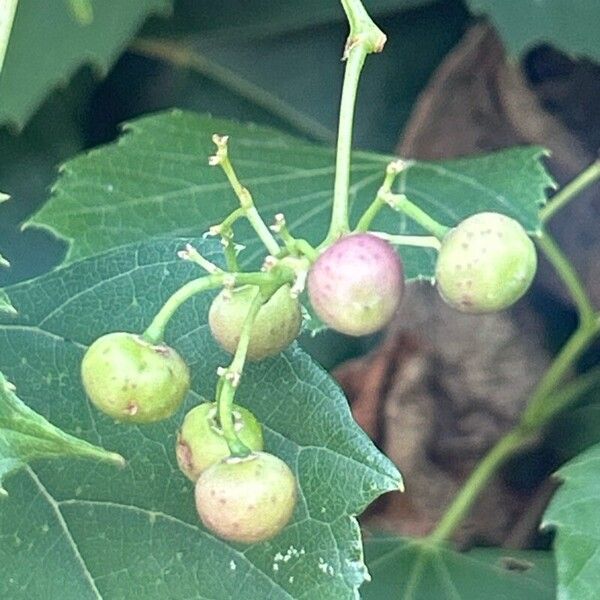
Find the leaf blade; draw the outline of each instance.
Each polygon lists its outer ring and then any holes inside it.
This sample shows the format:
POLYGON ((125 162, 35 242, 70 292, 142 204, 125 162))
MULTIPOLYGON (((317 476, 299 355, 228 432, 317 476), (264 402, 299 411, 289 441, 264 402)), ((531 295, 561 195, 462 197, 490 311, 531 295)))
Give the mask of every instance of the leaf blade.
MULTIPOLYGON (((194 509, 192 486, 176 467, 175 434, 184 412, 167 421, 145 427, 117 425, 91 408, 83 393, 77 372, 83 351, 94 338, 110 329, 141 330, 168 295, 196 273, 193 266, 175 257, 184 240, 156 240, 124 247, 68 266, 32 281, 8 289, 20 314, 16 321, 0 320, 1 365, 10 376, 23 382, 20 393, 35 408, 52 413, 56 424, 93 442, 101 441, 128 457, 128 466, 114 474, 101 464, 91 469, 72 462, 58 470, 40 462, 34 472, 60 509, 78 549, 101 594, 106 597, 135 596, 158 599, 177 592, 182 597, 230 598, 244 581, 249 598, 294 598, 313 593, 324 599, 353 598, 365 575, 358 528, 354 516, 382 492, 400 488, 400 474, 353 423, 346 401, 333 381, 295 345, 278 358, 251 365, 238 392, 239 403, 250 408, 265 425, 266 448, 284 459, 297 473, 301 494, 295 519, 276 540, 249 547, 228 546, 201 528, 194 509), (45 381, 58 400, 51 407, 35 399, 35 392, 45 381), (25 352, 34 347, 36 360, 29 364, 21 362, 25 352)), ((210 297, 194 298, 182 308, 168 330, 168 341, 187 359, 193 374, 193 390, 187 401, 187 408, 213 395, 216 367, 228 358, 217 350, 205 324, 210 297)), ((10 478, 11 519, 15 519, 16 505, 25 503, 26 473, 10 478)), ((219 243, 198 240, 194 242, 211 261, 223 261, 219 243)), ((0 510, 0 528, 9 535, 20 524, 7 521, 0 510)), ((15 590, 4 580, 0 580, 0 596, 15 590)), ((72 560, 67 567, 82 577, 81 568, 72 560)), ((48 519, 41 512, 35 515, 37 528, 48 519)), ((26 574, 17 572, 13 577, 21 585, 26 574)), ((0 559, 10 550, 0 547, 0 559)))
POLYGON ((600 445, 595 445, 579 455, 557 471, 556 476, 563 481, 546 511, 542 524, 542 528, 551 528, 556 530, 554 545, 557 563, 557 579, 558 599, 563 600, 585 600, 594 598, 600 585, 600 527, 597 516, 597 508, 600 502, 600 445))

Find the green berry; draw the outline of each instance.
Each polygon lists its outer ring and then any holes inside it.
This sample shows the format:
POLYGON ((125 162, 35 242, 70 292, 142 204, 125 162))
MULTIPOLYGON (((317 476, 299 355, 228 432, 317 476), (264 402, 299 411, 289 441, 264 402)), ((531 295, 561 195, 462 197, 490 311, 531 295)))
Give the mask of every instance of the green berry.
POLYGON ((535 246, 523 228, 517 221, 499 213, 483 212, 468 218, 447 234, 442 242, 436 266, 436 280, 439 293, 448 304, 462 312, 471 313, 487 313, 501 310, 510 306, 523 296, 529 287, 536 272, 537 260, 535 246))
MULTIPOLYGON (((246 358, 256 361, 279 353, 295 340, 300 330, 302 319, 300 304, 297 298, 292 297, 290 287, 285 284, 261 307, 253 325, 246 358)), ((214 337, 224 349, 233 354, 237 347, 242 327, 257 289, 252 286, 244 286, 233 290, 224 290, 214 299, 209 312, 209 324, 214 337)))
POLYGON ((290 521, 296 503, 297 493, 295 477, 285 462, 271 454, 259 452, 244 458, 228 458, 214 465, 202 473, 196 484, 195 494, 198 513, 204 525, 218 536, 226 540, 250 544, 267 540, 277 535, 290 521))
POLYGON ((150 423, 168 418, 179 408, 190 388, 190 375, 187 365, 175 350, 163 344, 154 345, 137 335, 123 332, 117 332, 105 335, 96 340, 88 349, 84 356, 81 367, 83 385, 91 401, 96 407, 116 420, 137 423, 150 423))
MULTIPOLYGON (((176 454, 178 463, 181 470, 189 479, 195 482, 203 471, 230 455, 229 449, 218 423, 216 403, 205 403, 193 408, 185 417, 177 438, 176 454)), ((234 427, 238 437, 242 443, 252 451, 261 451, 263 447, 263 437, 261 425, 251 412, 241 406, 233 405, 234 427)))

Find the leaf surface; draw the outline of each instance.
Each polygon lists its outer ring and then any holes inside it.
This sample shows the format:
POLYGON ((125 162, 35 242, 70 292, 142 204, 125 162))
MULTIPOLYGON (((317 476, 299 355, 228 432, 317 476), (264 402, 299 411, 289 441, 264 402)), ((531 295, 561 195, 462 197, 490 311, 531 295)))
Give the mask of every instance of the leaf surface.
POLYGON ((554 544, 557 566, 557 587, 559 600, 591 600, 597 598, 600 587, 600 521, 598 517, 600 504, 600 445, 595 445, 578 456, 560 469, 556 474, 563 482, 545 513, 542 527, 556 529, 554 544))
MULTIPOLYGON (((79 366, 86 347, 101 334, 115 330, 142 331, 166 298, 184 282, 198 276, 197 268, 175 257, 184 240, 157 240, 122 247, 8 289, 20 316, 0 321, 0 368, 19 385, 19 393, 27 404, 67 432, 118 451, 128 460, 126 468, 118 470, 70 461, 39 462, 32 470, 17 473, 6 482, 9 496, 0 509, 0 530, 5 541, 0 547, 3 576, 0 580, 0 596, 13 599, 44 597, 79 600, 90 598, 142 598, 279 599, 299 598, 333 600, 353 599, 365 576, 360 535, 354 516, 382 493, 401 486, 399 473, 352 420, 346 399, 328 375, 295 345, 278 357, 248 366, 237 395, 239 403, 250 408, 264 425, 267 450, 286 460, 299 480, 299 501, 292 523, 273 541, 247 546, 231 546, 202 529, 195 512, 192 485, 178 470, 175 455, 176 432, 185 411, 164 422, 147 426, 120 425, 96 411, 85 398, 79 378, 79 366)), ((167 341, 183 355, 193 372, 193 389, 186 402, 186 409, 213 396, 217 367, 231 360, 214 344, 206 323, 210 296, 200 296, 184 305, 168 328, 167 341)), ((195 244, 214 262, 223 260, 219 242, 196 240, 195 244)))
MULTIPOLYGON (((199 235, 221 220, 238 204, 221 170, 208 165, 207 158, 215 151, 210 137, 215 132, 230 135, 230 155, 242 181, 250 190, 265 221, 271 223, 276 213, 283 212, 293 234, 319 243, 327 232, 333 184, 334 154, 332 149, 304 142, 271 129, 221 120, 186 112, 174 111, 140 119, 126 126, 126 134, 116 143, 100 148, 66 163, 49 201, 27 224, 46 228, 72 243, 66 260, 71 261, 90 256, 116 246, 158 235, 199 235)), ((434 163, 416 163, 399 180, 396 187, 433 216, 447 225, 454 225, 467 216, 482 210, 499 211, 517 219, 531 232, 539 231, 538 208, 545 202, 545 189, 553 183, 540 161, 544 151, 536 147, 512 149, 481 157, 434 163)), ((386 165, 393 157, 357 151, 353 160, 350 204, 353 223, 372 201, 382 181, 386 165)), ((408 280, 433 278, 434 251, 404 247, 402 253, 408 280)), ((373 226, 392 233, 424 233, 421 229, 404 217, 388 210, 381 213, 373 226)), ((241 227, 236 238, 248 248, 242 257, 246 265, 258 265, 266 253, 248 227, 241 227)))
POLYGON ((26 0, 19 2, 7 51, 4 66, 0 75, 0 125, 7 122, 22 127, 52 88, 68 80, 77 68, 84 64, 91 64, 101 72, 106 72, 149 14, 158 11, 166 11, 171 5, 171 0, 128 0, 122 3, 111 0, 95 0, 92 5, 94 18, 87 24, 76 17, 67 0, 26 0))
POLYGON ((373 580, 363 588, 364 600, 387 600, 391 598, 401 598, 405 600, 491 600, 551 600, 555 599, 554 574, 554 561, 550 552, 528 552, 499 549, 474 549, 465 553, 459 553, 444 547, 434 548, 416 540, 397 538, 376 538, 366 542, 367 563, 373 580))

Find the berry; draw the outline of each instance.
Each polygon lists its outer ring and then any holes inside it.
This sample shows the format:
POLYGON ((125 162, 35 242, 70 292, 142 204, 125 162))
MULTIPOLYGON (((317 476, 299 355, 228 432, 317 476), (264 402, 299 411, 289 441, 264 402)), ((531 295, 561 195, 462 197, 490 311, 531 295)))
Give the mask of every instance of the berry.
MULTIPOLYGON (((195 482, 203 471, 230 455, 229 449, 217 420, 217 408, 216 403, 204 403, 190 410, 185 417, 181 428, 178 434, 176 452, 178 464, 182 472, 191 480, 195 482)), ((234 404, 233 409, 234 426, 238 437, 244 445, 253 451, 259 451, 263 449, 263 438, 261 425, 250 411, 234 404)))
POLYGON ((105 335, 96 340, 88 349, 84 356, 81 367, 83 385, 91 401, 97 408, 117 420, 138 423, 148 423, 166 419, 174 413, 182 403, 190 387, 190 375, 187 365, 175 350, 163 344, 154 345, 137 335, 123 332, 118 332, 105 335))
POLYGON ((196 484, 195 495, 198 513, 205 526, 221 538, 234 542, 253 543, 270 539, 279 533, 288 523, 294 510, 297 494, 295 477, 285 462, 268 453, 258 452, 243 458, 228 458, 214 465, 202 473, 196 484))
MULTIPOLYGON (((246 358, 256 361, 279 353, 295 340, 300 330, 302 319, 299 301, 291 295, 291 288, 285 284, 261 307, 253 325, 246 358)), ((256 286, 244 286, 230 291, 225 289, 214 299, 209 312, 209 323, 213 336, 226 351, 233 354, 237 347, 242 327, 252 301, 256 292, 256 286)))
POLYGON ((389 243, 371 234, 353 234, 340 239, 323 252, 309 271, 307 284, 310 301, 316 313, 325 324, 338 331, 350 335, 359 336, 373 333, 381 329, 390 322, 399 305, 404 289, 403 266, 398 255, 389 243))
POLYGON ((535 246, 523 228, 517 221, 499 213, 485 212, 469 217, 448 233, 442 242, 436 266, 436 280, 439 293, 448 304, 460 311, 468 313, 487 313, 505 309, 522 297, 529 287, 536 272, 537 260, 535 246))

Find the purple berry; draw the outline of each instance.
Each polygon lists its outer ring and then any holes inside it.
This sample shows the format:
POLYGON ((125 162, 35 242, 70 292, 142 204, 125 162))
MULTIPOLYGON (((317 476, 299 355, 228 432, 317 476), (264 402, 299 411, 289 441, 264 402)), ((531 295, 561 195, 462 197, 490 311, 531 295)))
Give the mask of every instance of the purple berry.
POLYGON ((338 331, 350 335, 359 336, 373 333, 381 329, 390 322, 399 305, 404 289, 403 265, 398 255, 389 243, 371 234, 353 234, 340 239, 331 246, 316 260, 308 275, 308 292, 311 303, 316 313, 325 324, 338 331))

